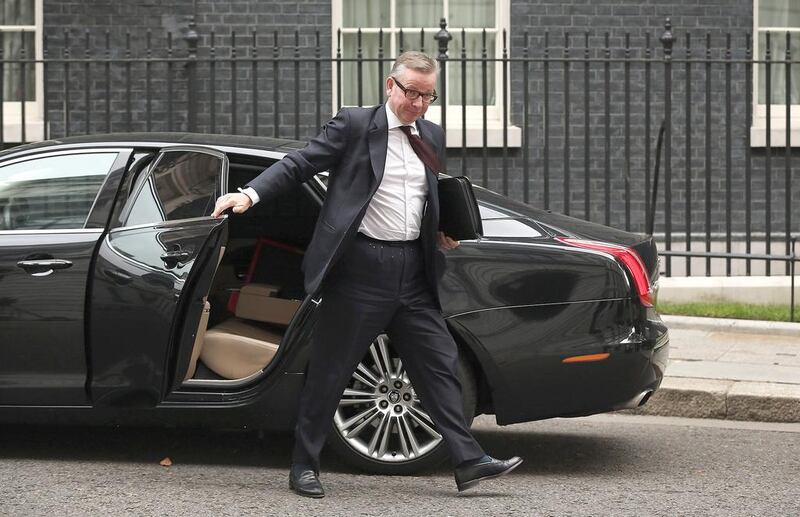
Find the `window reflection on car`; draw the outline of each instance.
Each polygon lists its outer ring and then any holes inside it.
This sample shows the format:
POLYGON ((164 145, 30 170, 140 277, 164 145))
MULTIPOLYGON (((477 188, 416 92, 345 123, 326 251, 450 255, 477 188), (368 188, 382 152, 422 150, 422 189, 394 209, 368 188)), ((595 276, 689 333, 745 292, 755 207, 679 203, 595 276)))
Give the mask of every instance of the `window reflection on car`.
POLYGON ((118 153, 88 153, 52 156, 19 162, 0 167, 0 230, 14 230, 82 228, 96 196, 118 153))
POLYGON ((538 238, 544 236, 539 230, 537 225, 531 221, 524 219, 513 219, 507 218, 505 219, 484 219, 482 223, 484 232, 484 237, 489 238, 493 237, 498 238, 538 238))
POLYGON ((493 208, 484 204, 479 204, 479 208, 481 219, 485 221, 489 219, 493 219, 513 217, 517 216, 519 214, 514 214, 507 211, 501 211, 498 209, 493 208))

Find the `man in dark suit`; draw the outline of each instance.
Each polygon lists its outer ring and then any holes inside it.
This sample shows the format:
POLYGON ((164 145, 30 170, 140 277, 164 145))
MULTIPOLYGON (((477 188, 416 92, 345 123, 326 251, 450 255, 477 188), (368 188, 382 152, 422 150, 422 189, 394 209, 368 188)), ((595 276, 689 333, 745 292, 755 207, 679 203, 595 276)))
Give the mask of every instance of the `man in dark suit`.
POLYGON ((319 479, 319 457, 339 401, 351 374, 375 338, 385 330, 400 356, 418 395, 443 437, 454 465, 458 490, 468 489, 482 480, 503 475, 522 463, 519 458, 500 461, 487 456, 470 434, 463 413, 461 388, 456 371, 459 351, 442 318, 437 286, 443 267, 442 252, 459 244, 438 231, 439 212, 436 177, 445 145, 442 128, 421 118, 435 98, 438 63, 425 54, 409 51, 398 57, 386 82, 387 103, 373 108, 343 108, 304 149, 292 152, 260 174, 241 191, 218 198, 214 217, 230 208, 240 214, 257 202, 269 202, 300 182, 307 181, 320 171, 330 170, 326 198, 303 262, 306 292, 322 295, 306 378, 299 405, 289 486, 300 495, 319 498, 325 494, 319 479))

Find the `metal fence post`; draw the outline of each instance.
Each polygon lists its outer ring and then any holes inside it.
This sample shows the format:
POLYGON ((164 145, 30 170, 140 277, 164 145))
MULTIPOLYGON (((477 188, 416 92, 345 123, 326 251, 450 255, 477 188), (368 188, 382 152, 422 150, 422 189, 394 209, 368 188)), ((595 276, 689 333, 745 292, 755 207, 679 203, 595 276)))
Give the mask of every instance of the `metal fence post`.
POLYGON ((20 108, 21 145, 25 143, 27 139, 26 138, 26 59, 27 59, 25 43, 25 39, 24 36, 21 40, 21 45, 19 49, 19 70, 20 108))
POLYGON ((126 30, 125 35, 125 104, 126 108, 125 111, 126 131, 133 131, 132 126, 132 82, 131 70, 133 61, 131 57, 131 37, 130 30, 126 30))
MULTIPOLYGON (((0 31, 0 151, 5 147, 4 139, 5 135, 4 124, 4 109, 1 108, 4 106, 4 96, 5 86, 4 81, 5 75, 5 71, 4 40, 4 33, 0 31)), ((45 113, 48 113, 45 108, 45 113)))
POLYGON ((790 322, 794 322, 795 308, 795 279, 797 255, 796 254, 796 247, 797 237, 791 237, 791 252, 789 256, 790 260, 791 289, 790 298, 790 322))
MULTIPOLYGON (((665 30, 660 39, 663 46, 664 58, 664 117, 665 129, 664 182, 665 200, 664 204, 665 216, 664 230, 665 234, 665 250, 671 250, 671 138, 672 134, 671 117, 672 104, 671 100, 672 92, 672 49, 674 41, 671 21, 668 17, 665 22, 665 30)), ((671 276, 671 256, 667 256, 666 276, 671 276)))
POLYGON ((440 64, 441 96, 441 125, 444 131, 445 139, 445 161, 443 165, 446 169, 446 148, 447 134, 446 127, 447 121, 446 117, 447 97, 447 71, 446 67, 448 58, 447 52, 449 43, 452 39, 452 35, 446 29, 447 23, 444 17, 440 19, 440 29, 434 37, 437 40, 439 53, 437 57, 440 64))
POLYGON ((63 122, 63 136, 69 136, 70 117, 69 88, 70 81, 69 80, 70 75, 69 71, 70 57, 69 31, 66 29, 64 30, 62 55, 63 59, 63 75, 64 79, 63 84, 62 102, 63 122))
POLYGON ((193 14, 188 19, 188 29, 184 37, 188 48, 188 58, 185 66, 187 79, 187 128, 190 133, 196 131, 197 109, 197 82, 196 78, 197 56, 197 51, 199 36, 196 30, 196 24, 193 14))

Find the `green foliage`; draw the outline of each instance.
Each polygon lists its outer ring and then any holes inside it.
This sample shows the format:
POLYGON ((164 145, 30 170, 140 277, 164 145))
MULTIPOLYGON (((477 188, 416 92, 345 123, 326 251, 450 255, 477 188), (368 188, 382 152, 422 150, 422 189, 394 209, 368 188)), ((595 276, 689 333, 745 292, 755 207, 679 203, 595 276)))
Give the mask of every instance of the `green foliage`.
MULTIPOLYGON (((716 303, 683 303, 659 302, 656 309, 662 314, 704 317, 728 318, 777 321, 790 321, 790 305, 760 305, 722 302, 716 303)), ((796 303, 794 317, 795 321, 800 320, 800 307, 796 303)))

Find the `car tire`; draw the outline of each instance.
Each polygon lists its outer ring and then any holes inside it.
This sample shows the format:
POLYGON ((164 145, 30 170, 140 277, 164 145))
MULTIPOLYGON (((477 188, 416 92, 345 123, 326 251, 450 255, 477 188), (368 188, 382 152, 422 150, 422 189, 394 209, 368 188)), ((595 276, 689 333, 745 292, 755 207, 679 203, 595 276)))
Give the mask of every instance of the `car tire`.
MULTIPOLYGON (((394 406, 381 410, 379 402, 387 400, 386 393, 380 394, 380 386, 387 384, 379 382, 373 391, 375 396, 360 404, 351 402, 360 394, 365 392, 365 381, 381 380, 377 375, 380 369, 375 366, 376 357, 380 361, 384 354, 390 356, 392 364, 397 366, 399 359, 396 353, 392 350, 387 335, 381 335, 376 339, 354 373, 344 392, 335 416, 328 442, 332 449, 348 464, 369 473, 395 475, 408 475, 431 469, 443 463, 448 457, 448 450, 441 436, 436 443, 423 443, 423 438, 431 437, 425 427, 425 418, 418 412, 424 409, 414 393, 403 409, 399 416, 393 413, 394 406), (379 432, 387 418, 393 422, 386 450, 382 452, 379 444, 371 454, 369 445, 379 432), (400 435, 408 436, 409 431, 419 438, 419 454, 414 454, 407 438, 408 454, 404 450, 400 435), (373 373, 374 379, 364 378, 373 373), (359 420, 355 420, 359 414, 364 416, 359 420), (353 430, 358 430, 358 434, 352 435, 353 430), (403 416, 406 423, 399 422, 403 416)), ((465 417, 469 428, 474 418, 477 398, 475 377, 472 367, 463 354, 459 352, 458 373, 462 388, 465 417)), ((401 398, 413 388, 410 382, 399 390, 401 398)), ((378 436, 379 443, 385 432, 378 436)))

